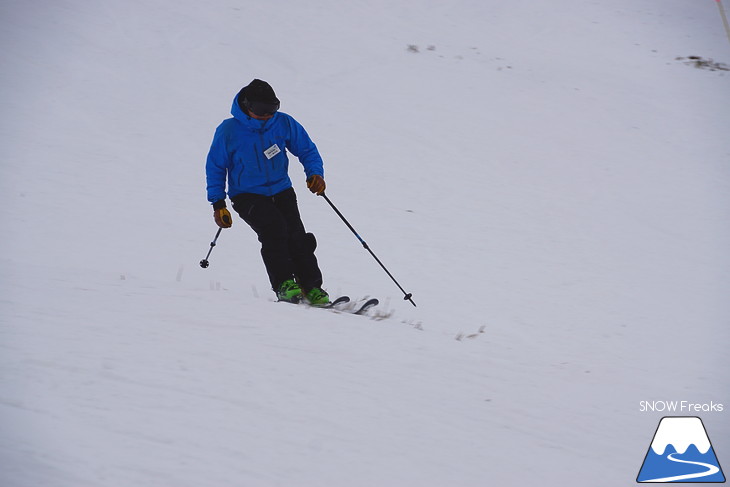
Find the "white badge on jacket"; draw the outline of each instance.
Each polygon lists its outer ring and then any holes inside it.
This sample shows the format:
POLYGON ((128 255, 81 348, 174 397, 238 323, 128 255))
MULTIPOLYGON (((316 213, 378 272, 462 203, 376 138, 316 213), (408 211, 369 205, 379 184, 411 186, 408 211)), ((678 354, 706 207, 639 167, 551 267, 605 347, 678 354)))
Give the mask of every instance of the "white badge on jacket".
POLYGON ((264 151, 264 154, 269 160, 281 152, 281 151, 277 144, 275 144, 270 147, 264 151))

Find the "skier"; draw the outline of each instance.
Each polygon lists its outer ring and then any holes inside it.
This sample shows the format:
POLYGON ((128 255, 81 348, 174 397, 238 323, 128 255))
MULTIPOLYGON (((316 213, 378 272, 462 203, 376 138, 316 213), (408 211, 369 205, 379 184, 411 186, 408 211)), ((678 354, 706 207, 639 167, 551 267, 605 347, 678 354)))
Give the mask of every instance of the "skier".
POLYGON ((325 190, 323 161, 316 147, 303 127, 291 116, 279 111, 280 102, 271 86, 265 81, 254 79, 234 97, 231 112, 233 117, 223 121, 216 130, 206 163, 207 197, 213 208, 215 221, 222 229, 232 226, 231 215, 226 206, 226 181, 233 209, 256 233, 261 244, 261 253, 272 288, 280 301, 297 303, 304 299, 314 305, 322 306, 329 303, 328 293, 322 289, 322 275, 315 256, 316 241, 314 235, 306 231, 301 219, 293 186, 288 174, 287 150, 297 157, 304 167, 307 186, 313 194, 322 195, 325 190))

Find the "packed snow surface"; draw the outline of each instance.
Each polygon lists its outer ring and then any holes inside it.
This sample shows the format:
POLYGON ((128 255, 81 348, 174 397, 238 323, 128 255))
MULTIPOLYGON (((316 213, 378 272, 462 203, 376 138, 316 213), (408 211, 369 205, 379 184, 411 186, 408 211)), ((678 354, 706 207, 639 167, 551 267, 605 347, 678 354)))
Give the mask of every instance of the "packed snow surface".
POLYGON ((57 0, 0 3, 0 229, 0 483, 3 487, 438 486, 612 486, 633 484, 662 412, 640 412, 639 401, 678 400, 725 403, 725 411, 701 413, 719 460, 730 465, 730 132, 730 72, 693 67, 682 60, 694 55, 728 65, 730 48, 716 0, 407 1, 99 1, 57 0), (307 191, 302 168, 294 159, 290 170, 306 227, 315 234, 326 287, 332 295, 377 296, 382 304, 368 317, 273 303, 254 233, 239 219, 221 234, 206 270, 199 267, 217 228, 205 197, 204 162, 215 128, 228 115, 232 96, 255 76, 272 83, 285 111, 305 125, 324 159, 329 196, 419 306, 411 305, 325 202, 307 191))

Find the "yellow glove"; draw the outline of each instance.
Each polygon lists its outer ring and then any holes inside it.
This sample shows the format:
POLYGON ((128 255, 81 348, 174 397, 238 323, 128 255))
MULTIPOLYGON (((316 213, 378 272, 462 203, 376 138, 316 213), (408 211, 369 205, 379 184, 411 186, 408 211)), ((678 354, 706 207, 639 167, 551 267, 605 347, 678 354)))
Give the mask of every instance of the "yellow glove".
POLYGON ((307 186, 311 192, 317 194, 315 195, 320 195, 324 193, 326 186, 325 182, 322 176, 318 175, 312 175, 307 181, 307 186))
POLYGON ((214 210, 214 218, 217 225, 222 228, 228 228, 232 226, 232 220, 230 212, 225 207, 220 209, 214 210))

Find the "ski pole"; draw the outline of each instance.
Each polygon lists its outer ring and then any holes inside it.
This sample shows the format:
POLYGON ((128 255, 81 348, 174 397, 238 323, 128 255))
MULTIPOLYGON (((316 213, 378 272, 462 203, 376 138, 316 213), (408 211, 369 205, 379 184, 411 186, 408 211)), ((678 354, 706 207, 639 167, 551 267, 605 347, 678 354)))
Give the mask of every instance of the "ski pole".
POLYGON ((201 260, 199 264, 200 264, 201 268, 206 268, 210 265, 208 259, 213 249, 216 245, 217 240, 221 232, 222 228, 223 227, 220 227, 215 235, 214 239, 210 244, 210 248, 206 256, 203 260, 201 260))
POLYGON ((716 0, 717 5, 719 10, 728 39, 730 42, 730 23, 729 23, 723 6, 721 2, 721 0, 716 0))
POLYGON ((406 292, 390 272, 369 247, 368 245, 343 215, 332 202, 323 192, 321 195, 350 230, 356 237, 362 245, 371 255, 398 287, 404 294, 404 300, 409 300, 414 307, 416 304, 412 299, 412 294, 406 292))

